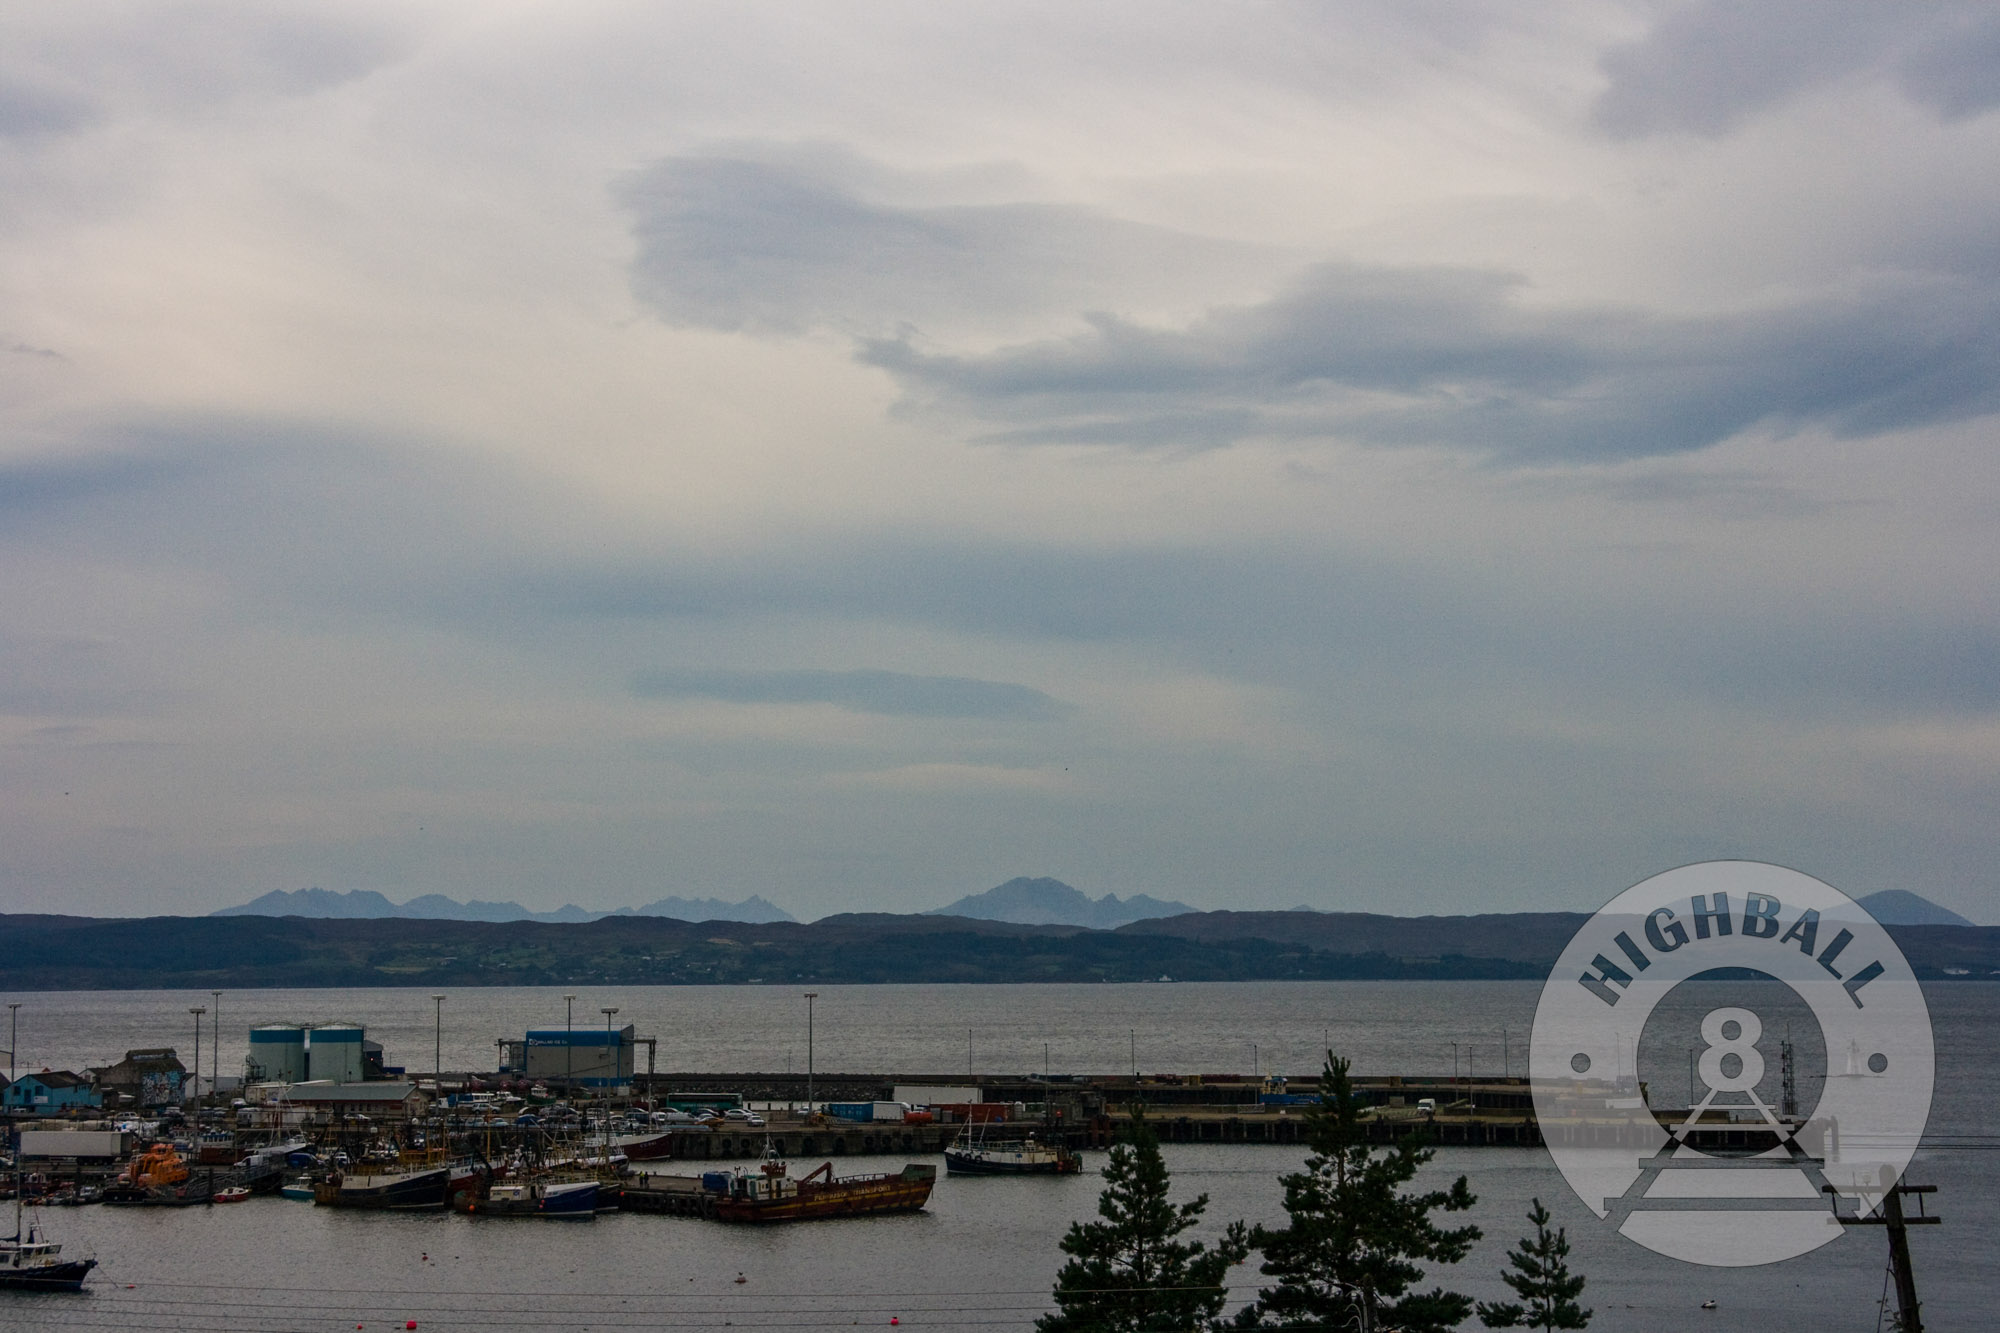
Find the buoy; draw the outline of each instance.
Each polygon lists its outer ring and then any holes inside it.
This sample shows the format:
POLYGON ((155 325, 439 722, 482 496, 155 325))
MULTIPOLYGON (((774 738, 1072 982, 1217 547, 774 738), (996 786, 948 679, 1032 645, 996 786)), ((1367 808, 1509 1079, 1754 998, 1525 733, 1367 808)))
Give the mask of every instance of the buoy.
POLYGON ((889 1321, 891 1326, 898 1326, 900 1322, 898 1317, 892 1316, 891 1320, 889 1321))
POLYGON ((406 1330, 413 1330, 417 1328, 417 1321, 413 1320, 407 1321, 405 1326, 406 1330))

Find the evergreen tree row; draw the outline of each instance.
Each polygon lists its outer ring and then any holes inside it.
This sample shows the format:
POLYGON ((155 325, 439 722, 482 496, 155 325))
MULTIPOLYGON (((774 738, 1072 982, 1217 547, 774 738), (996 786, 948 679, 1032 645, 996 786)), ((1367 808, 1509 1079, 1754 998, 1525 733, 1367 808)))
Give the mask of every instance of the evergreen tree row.
POLYGON ((1056 1311, 1038 1320, 1038 1333, 1193 1333, 1197 1330, 1338 1329, 1369 1333, 1447 1333, 1474 1315, 1491 1328, 1583 1329, 1592 1315, 1576 1303, 1586 1280, 1567 1269, 1568 1241, 1537 1198, 1528 1217, 1537 1230, 1509 1254, 1510 1269, 1501 1275, 1522 1303, 1479 1303, 1441 1286, 1417 1290, 1430 1268, 1457 1264, 1482 1235, 1477 1225, 1446 1226, 1435 1217, 1468 1211, 1476 1201, 1462 1175, 1447 1190, 1406 1189, 1434 1151, 1415 1133, 1379 1149, 1369 1144, 1345 1060, 1328 1053, 1319 1100, 1304 1118, 1309 1155, 1301 1171, 1281 1177, 1287 1224, 1271 1228, 1232 1223, 1213 1245, 1182 1239, 1207 1209, 1207 1195, 1175 1206, 1157 1137, 1139 1112, 1110 1154, 1096 1221, 1074 1223, 1060 1244, 1068 1259, 1054 1283, 1056 1311), (1272 1281, 1231 1318, 1225 1318, 1226 1274, 1255 1251, 1261 1258, 1260 1274, 1272 1281))

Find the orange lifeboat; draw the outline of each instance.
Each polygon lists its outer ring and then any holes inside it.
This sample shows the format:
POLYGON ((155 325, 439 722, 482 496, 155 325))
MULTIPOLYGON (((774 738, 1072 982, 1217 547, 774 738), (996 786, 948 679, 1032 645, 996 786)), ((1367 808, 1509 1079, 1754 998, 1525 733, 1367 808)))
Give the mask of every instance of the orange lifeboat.
POLYGON ((124 1175, 132 1185, 146 1188, 181 1184, 189 1178, 190 1172, 185 1161, 169 1143, 154 1143, 131 1162, 124 1175))

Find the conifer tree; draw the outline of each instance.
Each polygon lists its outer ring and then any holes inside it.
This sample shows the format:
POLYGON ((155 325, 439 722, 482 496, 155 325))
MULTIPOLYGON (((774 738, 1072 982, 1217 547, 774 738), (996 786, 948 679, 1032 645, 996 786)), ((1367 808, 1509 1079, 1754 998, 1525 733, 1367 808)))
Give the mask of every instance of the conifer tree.
POLYGON ((1282 1178, 1289 1224, 1279 1229, 1256 1228, 1251 1245, 1263 1254, 1262 1274, 1278 1280, 1237 1316, 1239 1327, 1352 1329, 1364 1333, 1393 1329, 1408 1333, 1443 1333, 1471 1316, 1473 1301, 1440 1287, 1422 1293, 1410 1290, 1425 1274, 1422 1265, 1458 1263, 1481 1234, 1476 1226, 1443 1229, 1430 1218, 1433 1211, 1462 1212, 1476 1202, 1463 1175, 1447 1190, 1406 1191, 1402 1188, 1434 1154, 1413 1133, 1380 1150, 1369 1147, 1349 1076, 1349 1062, 1328 1052, 1319 1102, 1306 1116, 1307 1141, 1312 1151, 1302 1171, 1282 1178))
POLYGON ((1197 1223, 1207 1204, 1206 1194, 1178 1207, 1168 1201, 1169 1176, 1155 1134, 1138 1113, 1110 1154, 1098 1208, 1101 1221, 1073 1223, 1060 1248, 1071 1257, 1058 1274, 1053 1293, 1058 1310, 1037 1320, 1039 1333, 1181 1333, 1215 1326, 1228 1294, 1223 1282, 1228 1269, 1248 1256, 1247 1234, 1242 1222, 1232 1223, 1214 1247, 1175 1239, 1197 1223))
POLYGON ((1503 1280, 1528 1304, 1480 1302, 1476 1310, 1482 1323, 1490 1328, 1530 1327, 1545 1330, 1579 1330, 1587 1327, 1593 1312, 1575 1303, 1586 1283, 1584 1276, 1571 1274, 1566 1261, 1570 1249, 1564 1229, 1558 1228, 1552 1235, 1547 1226, 1552 1217, 1536 1197, 1528 1217, 1537 1230, 1535 1236, 1522 1238, 1519 1247, 1507 1254, 1514 1271, 1503 1273, 1503 1280))

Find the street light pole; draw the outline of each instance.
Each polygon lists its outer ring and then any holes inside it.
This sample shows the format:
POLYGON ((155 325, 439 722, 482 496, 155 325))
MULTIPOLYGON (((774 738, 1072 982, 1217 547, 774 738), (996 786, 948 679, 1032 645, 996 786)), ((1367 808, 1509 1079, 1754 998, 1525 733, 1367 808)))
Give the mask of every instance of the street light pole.
POLYGON ((195 1045, 193 1065, 194 1083, 194 1092, 193 1099, 197 1108, 197 1120, 199 1117, 200 1094, 199 1081, 199 1059, 201 1039, 201 1017, 207 1012, 207 1008, 202 1006, 194 1006, 187 1011, 195 1018, 195 1045))
POLYGON ((16 1049, 18 1042, 18 1010, 21 1006, 21 1002, 10 1002, 8 1006, 10 1014, 9 1077, 10 1084, 15 1079, 16 1049))
POLYGON ((606 1024, 607 1050, 609 1051, 612 1064, 610 1082, 615 1083, 620 1069, 620 1056, 623 1050, 611 1047, 612 1019, 620 1010, 617 1006, 601 1007, 600 1011, 605 1017, 606 1024))
POLYGON ((212 1066, 211 1093, 219 1088, 220 1007, 220 998, 222 991, 212 991, 214 1003, 212 1025, 212 1053, 211 1058, 212 1066))
POLYGON ((574 1069, 573 1064, 573 1002, 578 997, 574 994, 564 994, 566 1008, 566 1052, 565 1099, 573 1096, 574 1069))
POLYGON ((443 1096, 441 1066, 441 1017, 442 1003, 445 997, 443 993, 434 993, 431 997, 434 1003, 434 1090, 437 1097, 441 1102, 443 1096))
POLYGON ((808 1081, 807 1116, 809 1120, 815 1112, 814 1057, 814 1003, 818 997, 818 992, 805 992, 804 996, 808 1001, 808 1081))

